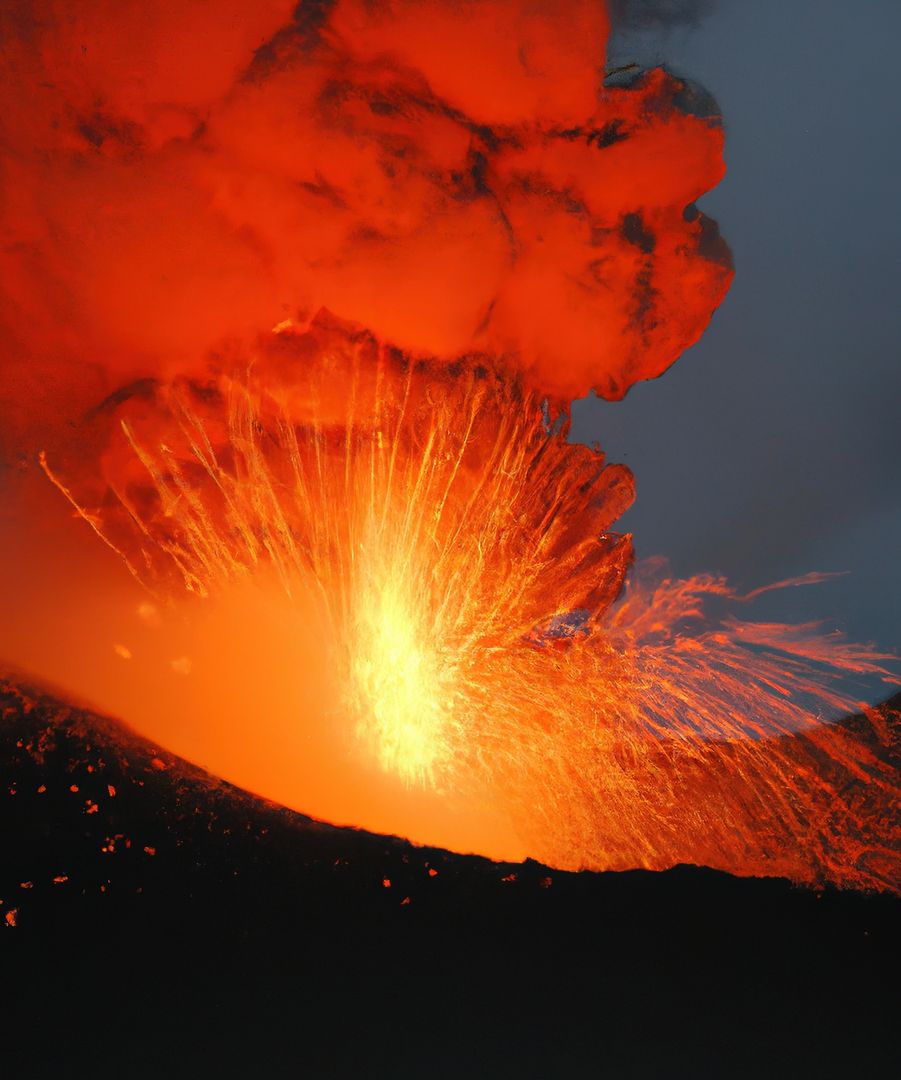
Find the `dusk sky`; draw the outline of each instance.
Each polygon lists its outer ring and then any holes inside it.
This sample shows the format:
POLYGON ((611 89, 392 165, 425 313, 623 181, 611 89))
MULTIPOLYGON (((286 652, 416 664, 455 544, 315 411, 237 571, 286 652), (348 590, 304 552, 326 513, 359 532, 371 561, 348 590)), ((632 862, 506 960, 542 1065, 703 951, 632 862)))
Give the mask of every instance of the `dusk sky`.
POLYGON ((622 403, 587 399, 574 407, 573 439, 600 440, 610 459, 624 461, 636 472, 638 500, 619 525, 634 533, 639 556, 667 555, 676 574, 721 570, 739 586, 748 588, 810 571, 848 571, 846 576, 816 587, 765 595, 754 607, 755 616, 823 620, 891 649, 901 641, 898 606, 901 589, 901 487, 899 476, 901 377, 901 306, 897 302, 901 224, 897 206, 901 119, 895 52, 901 29, 901 5, 888 0, 852 4, 830 0, 723 0, 692 5, 630 4, 631 10, 693 8, 707 13, 693 25, 666 26, 653 19, 611 41, 609 63, 662 63, 711 90, 722 108, 726 129, 727 178, 698 205, 716 220, 733 251, 737 277, 705 336, 659 380, 637 384, 622 403))

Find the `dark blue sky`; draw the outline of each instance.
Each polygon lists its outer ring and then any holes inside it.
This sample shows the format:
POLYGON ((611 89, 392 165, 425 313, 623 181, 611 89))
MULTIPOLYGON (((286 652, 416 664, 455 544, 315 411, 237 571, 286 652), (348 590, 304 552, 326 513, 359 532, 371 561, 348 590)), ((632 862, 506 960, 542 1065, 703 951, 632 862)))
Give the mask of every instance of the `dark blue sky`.
POLYGON ((726 123, 728 177, 698 205, 717 220, 734 253, 737 274, 731 292, 702 340, 660 379, 637 385, 622 403, 583 400, 574 406, 573 439, 600 441, 611 460, 625 461, 636 473, 639 498, 620 526, 634 532, 639 555, 665 554, 678 574, 722 570, 738 585, 750 587, 813 570, 850 572, 829 584, 768 595, 755 605, 755 615, 791 620, 817 618, 890 648, 901 644, 901 310, 897 295, 901 274, 901 95, 898 88, 897 49, 901 34, 901 3, 876 0, 720 0, 696 26, 652 26, 617 37, 610 60, 662 63, 706 86, 719 101, 726 123))

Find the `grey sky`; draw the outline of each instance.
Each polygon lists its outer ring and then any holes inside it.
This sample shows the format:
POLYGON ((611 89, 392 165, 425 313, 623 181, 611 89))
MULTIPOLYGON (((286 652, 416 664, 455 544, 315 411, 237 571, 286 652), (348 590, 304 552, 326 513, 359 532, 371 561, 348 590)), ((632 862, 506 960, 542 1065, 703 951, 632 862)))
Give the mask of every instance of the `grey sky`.
POLYGON ((901 95, 898 91, 896 53, 901 30, 901 4, 891 0, 850 3, 823 0, 720 0, 696 26, 637 30, 613 43, 611 61, 662 62, 708 87, 722 106, 727 132, 727 178, 699 204, 717 220, 734 253, 737 278, 705 337, 659 380, 637 385, 623 403, 584 400, 574 407, 573 439, 600 440, 611 459, 625 461, 636 473, 639 499, 620 525, 634 532, 639 555, 665 554, 678 574, 722 570, 738 585, 750 587, 813 570, 849 571, 848 576, 815 588, 766 595, 755 607, 755 616, 798 620, 822 617, 854 636, 890 647, 901 645, 901 468, 901 308, 896 295, 901 275, 901 183, 901 95))

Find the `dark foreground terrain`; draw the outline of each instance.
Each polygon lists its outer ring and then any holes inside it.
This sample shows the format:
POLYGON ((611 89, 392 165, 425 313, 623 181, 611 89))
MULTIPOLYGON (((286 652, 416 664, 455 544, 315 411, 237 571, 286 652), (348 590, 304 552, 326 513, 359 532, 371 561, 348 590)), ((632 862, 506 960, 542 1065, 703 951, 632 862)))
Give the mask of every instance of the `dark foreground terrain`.
POLYGON ((776 879, 741 879, 697 867, 678 867, 666 873, 565 874, 534 863, 498 864, 321 823, 250 796, 138 737, 116 722, 70 706, 20 680, 0 680, 0 837, 0 951, 12 1037, 4 1051, 17 1076, 82 1075, 536 1076, 605 1075, 614 1076, 874 1076, 895 1074, 900 900, 893 896, 805 890, 776 879), (298 1058, 265 1056, 318 1009, 340 1019, 347 1001, 335 978, 366 975, 363 1019, 298 1058), (396 988, 396 976, 444 976, 411 995, 396 988), (98 976, 115 1003, 100 1006, 84 980, 98 976), (36 1009, 46 1036, 37 1043, 23 1034, 36 1009), (26 984, 41 986, 40 1005, 22 991, 26 984), (122 1070, 93 1072, 112 1055, 122 1070), (429 1034, 439 1018, 458 1033, 429 1034), (208 1032, 201 1051, 185 1033, 208 1032), (214 988, 198 989, 196 979, 213 974, 214 988), (212 1066, 224 1046, 228 1064, 212 1066))

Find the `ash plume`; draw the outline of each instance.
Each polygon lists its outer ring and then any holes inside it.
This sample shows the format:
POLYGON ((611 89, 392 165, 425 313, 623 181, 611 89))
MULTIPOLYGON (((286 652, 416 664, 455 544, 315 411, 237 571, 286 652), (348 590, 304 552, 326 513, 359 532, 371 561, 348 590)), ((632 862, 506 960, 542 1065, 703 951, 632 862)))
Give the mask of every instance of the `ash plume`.
POLYGON ((230 342, 251 340, 286 320, 304 323, 324 309, 413 356, 454 358, 482 353, 559 402, 594 389, 619 398, 635 380, 659 375, 702 331, 732 277, 724 245, 710 245, 710 225, 682 210, 722 177, 722 133, 716 117, 687 114, 683 82, 658 70, 623 89, 602 86, 608 17, 604 4, 585 0, 524 5, 515 0, 300 3, 226 0, 213 9, 158 0, 21 0, 5 7, 2 23, 3 278, 0 456, 30 453, 124 386, 208 369, 230 342), (679 152, 663 171, 659 162, 676 144, 679 152))

